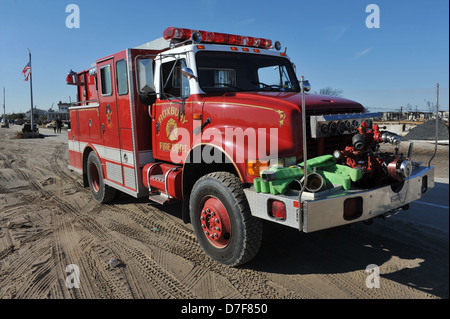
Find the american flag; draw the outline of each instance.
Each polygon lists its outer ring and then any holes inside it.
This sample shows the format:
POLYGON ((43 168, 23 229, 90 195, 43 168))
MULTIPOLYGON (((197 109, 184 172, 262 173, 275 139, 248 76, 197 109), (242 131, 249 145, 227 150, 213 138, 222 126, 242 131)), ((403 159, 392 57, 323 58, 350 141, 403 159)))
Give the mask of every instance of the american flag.
POLYGON ((24 68, 22 72, 22 73, 25 77, 25 81, 28 81, 29 76, 31 73, 31 60, 24 68))

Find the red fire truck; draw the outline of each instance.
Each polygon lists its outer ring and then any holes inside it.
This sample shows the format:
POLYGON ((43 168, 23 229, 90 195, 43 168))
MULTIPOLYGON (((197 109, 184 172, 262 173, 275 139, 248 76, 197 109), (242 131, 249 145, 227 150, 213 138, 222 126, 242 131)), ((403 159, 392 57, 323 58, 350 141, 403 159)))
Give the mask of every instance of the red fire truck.
POLYGON ((422 166, 411 159, 412 143, 408 154, 398 153, 399 135, 382 130, 372 119, 379 114, 367 113, 361 104, 342 98, 310 94, 308 82, 297 78, 295 67, 279 44, 269 39, 170 27, 163 32, 163 37, 135 48, 127 49, 97 60, 90 68, 80 72, 69 71, 66 81, 77 88, 77 102, 70 107, 71 127, 68 134, 70 169, 81 174, 85 187, 89 187, 95 200, 100 203, 113 201, 118 191, 137 197, 144 197, 161 204, 172 201, 182 201, 182 220, 191 223, 199 243, 209 257, 230 266, 244 264, 255 256, 261 244, 263 220, 282 224, 307 233, 360 221, 366 221, 407 207, 434 186, 433 166, 422 166), (395 152, 387 153, 380 150, 381 142, 396 145, 395 152))

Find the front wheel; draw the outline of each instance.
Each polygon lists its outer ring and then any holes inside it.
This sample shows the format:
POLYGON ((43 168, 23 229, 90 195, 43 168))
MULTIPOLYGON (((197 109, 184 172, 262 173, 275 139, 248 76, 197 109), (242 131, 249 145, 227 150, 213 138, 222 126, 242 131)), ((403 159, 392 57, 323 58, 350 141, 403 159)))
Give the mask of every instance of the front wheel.
POLYGON ((215 172, 204 176, 195 183, 190 196, 190 217, 198 242, 203 249, 212 259, 229 266, 237 266, 245 263, 252 259, 258 252, 262 238, 262 221, 252 216, 239 178, 228 172, 215 172))

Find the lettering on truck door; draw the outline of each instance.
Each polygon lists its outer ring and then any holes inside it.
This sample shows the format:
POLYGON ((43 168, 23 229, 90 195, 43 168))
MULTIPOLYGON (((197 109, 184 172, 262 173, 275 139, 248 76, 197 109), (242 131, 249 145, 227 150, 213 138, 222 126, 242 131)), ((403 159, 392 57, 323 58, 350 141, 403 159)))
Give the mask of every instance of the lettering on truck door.
POLYGON ((156 108, 155 113, 154 130, 156 133, 156 143, 154 143, 154 151, 158 158, 175 161, 180 161, 186 157, 191 145, 192 119, 192 102, 190 96, 189 80, 181 74, 181 70, 186 67, 186 61, 183 57, 177 60, 172 59, 164 59, 162 65, 162 75, 161 84, 163 93, 157 100, 155 104, 156 108))

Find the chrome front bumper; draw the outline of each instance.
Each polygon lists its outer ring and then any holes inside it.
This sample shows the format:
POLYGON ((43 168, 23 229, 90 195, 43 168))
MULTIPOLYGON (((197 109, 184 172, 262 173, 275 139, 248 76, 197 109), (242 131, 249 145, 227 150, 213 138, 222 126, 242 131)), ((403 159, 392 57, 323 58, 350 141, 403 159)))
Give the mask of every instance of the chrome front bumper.
POLYGON ((357 222, 368 220, 372 218, 403 207, 412 202, 419 199, 430 189, 434 187, 434 167, 420 167, 414 169, 410 178, 404 181, 403 187, 396 193, 389 185, 380 188, 368 190, 356 189, 344 190, 340 187, 317 193, 302 193, 302 206, 298 200, 299 191, 294 191, 281 195, 264 194, 255 192, 253 188, 244 189, 252 215, 267 220, 298 229, 304 232, 311 232, 357 222), (362 211, 359 217, 349 220, 344 217, 344 202, 355 197, 362 198, 362 211), (270 200, 276 200, 284 202, 286 209, 286 220, 274 219, 270 214, 270 200))

